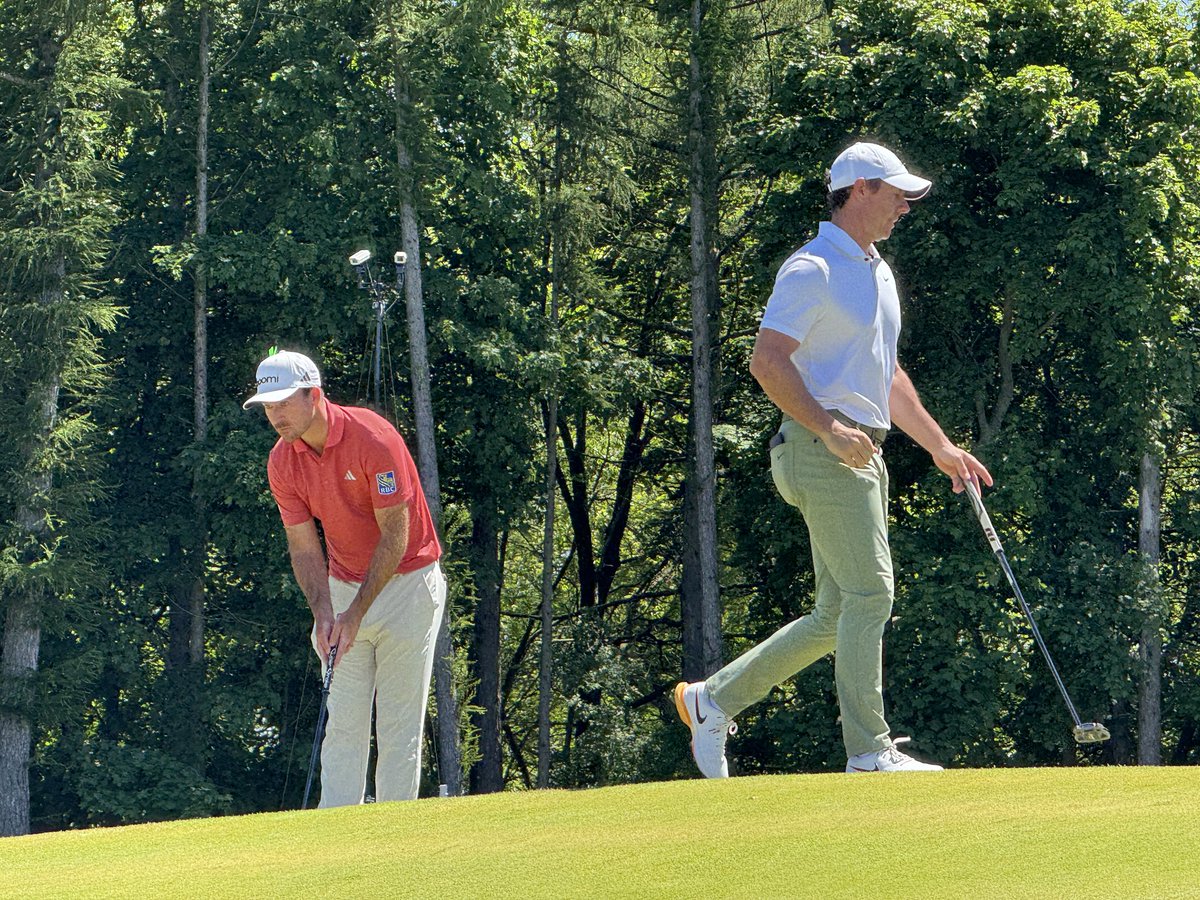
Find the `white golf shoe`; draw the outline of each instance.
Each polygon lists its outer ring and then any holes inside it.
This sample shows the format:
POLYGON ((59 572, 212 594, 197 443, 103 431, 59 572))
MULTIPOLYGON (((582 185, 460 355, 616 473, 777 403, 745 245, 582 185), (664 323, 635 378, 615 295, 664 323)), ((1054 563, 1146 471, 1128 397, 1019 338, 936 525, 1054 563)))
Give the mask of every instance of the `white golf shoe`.
POLYGON ((682 721, 690 728, 692 735, 692 753, 698 767, 705 778, 728 778, 728 767, 724 752, 727 736, 736 733, 737 726, 711 699, 704 682, 687 683, 681 681, 675 688, 674 696, 677 711, 682 721))
POLYGON ((894 739, 891 746, 875 751, 850 757, 846 769, 846 773, 875 772, 922 771, 942 771, 943 767, 918 761, 898 750, 895 745, 911 739, 904 737, 894 739))

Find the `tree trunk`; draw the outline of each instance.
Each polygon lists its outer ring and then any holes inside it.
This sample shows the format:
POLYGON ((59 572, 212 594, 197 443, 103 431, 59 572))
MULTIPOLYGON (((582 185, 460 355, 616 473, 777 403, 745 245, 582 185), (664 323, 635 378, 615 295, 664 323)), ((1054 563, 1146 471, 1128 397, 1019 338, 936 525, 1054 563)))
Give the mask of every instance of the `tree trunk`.
MULTIPOLYGON (((207 512, 193 476, 192 493, 193 515, 191 532, 181 538, 180 579, 172 599, 167 660, 168 705, 164 718, 168 748, 176 758, 202 772, 205 768, 208 744, 204 734, 204 694, 205 566, 207 547, 207 512)), ((193 268, 193 446, 202 448, 207 438, 208 375, 207 370, 207 274, 203 245, 207 234, 208 192, 208 140, 210 109, 210 70, 209 57, 210 23, 208 3, 202 3, 199 12, 197 125, 194 234, 197 256, 193 268)))
MULTIPOLYGON (((30 828, 30 775, 33 730, 33 681, 38 669, 43 587, 27 569, 26 576, 7 597, 0 662, 0 837, 29 834, 30 828)), ((57 419, 61 360, 42 384, 29 384, 30 395, 39 399, 37 419, 33 422, 23 456, 27 463, 23 471, 14 472, 23 492, 16 503, 17 547, 42 544, 48 522, 43 504, 52 486, 50 473, 36 463, 54 430, 57 419)), ((60 249, 48 258, 38 302, 48 317, 65 302, 66 257, 60 249)), ((54 78, 63 42, 47 34, 41 45, 41 65, 47 84, 54 78)), ((47 120, 47 132, 42 143, 43 161, 60 145, 60 112, 56 110, 47 120)), ((37 189, 44 189, 54 174, 50 163, 40 162, 34 179, 37 189)))
MULTIPOLYGON (((540 607, 541 637, 540 641, 537 788, 548 788, 551 756, 550 733, 550 713, 553 684, 553 618, 555 519, 556 507, 558 405, 557 384, 551 383, 546 395, 545 442, 546 464, 544 490, 545 503, 543 539, 541 603, 540 607)), ((550 288, 546 311, 551 338, 557 338, 559 322, 559 309, 567 252, 563 220, 562 191, 564 159, 563 111, 560 107, 555 132, 554 155, 549 202, 550 216, 549 252, 550 288)), ((560 65, 565 65, 567 54, 566 43, 560 42, 558 49, 560 65)), ((558 84, 559 96, 561 102, 563 86, 558 84)))
MULTIPOLYGON (((540 613, 541 625, 541 639, 539 659, 539 695, 537 788, 548 788, 551 753, 550 738, 550 717, 553 659, 553 611, 555 512, 557 469, 557 429, 558 407, 556 389, 551 386, 546 397, 545 444, 546 461, 544 493, 545 501, 542 564, 542 583, 540 613)), ((556 214, 552 219, 551 252, 551 282, 548 315, 551 334, 557 333, 559 294, 561 287, 562 259, 563 252, 559 218, 556 214)), ((552 203, 558 203, 557 163, 561 160, 556 160, 556 190, 552 203)))
MULTIPOLYGON (((402 241, 408 261, 405 284, 418 467, 422 486, 435 528, 440 532, 441 517, 440 482, 431 397, 431 386, 424 315, 419 232, 412 203, 405 201, 401 207, 402 241)), ((462 794, 462 769, 459 739, 459 705, 453 678, 454 651, 451 638, 452 609, 448 598, 436 637, 434 667, 438 766, 441 779, 451 797, 462 794)), ((402 159, 408 158, 405 147, 399 142, 398 153, 402 159)))
MULTIPOLYGON (((197 247, 200 254, 196 262, 194 284, 194 441, 198 448, 206 445, 208 428, 207 271, 203 247, 207 233, 208 195, 208 143, 210 108, 210 72, 209 57, 210 19, 207 2, 200 7, 199 62, 200 73, 197 132, 196 215, 195 225, 197 247)), ((207 543, 207 511, 198 490, 193 490, 193 498, 196 514, 196 555, 192 562, 195 573, 188 601, 189 615, 188 658, 191 680, 199 697, 204 681, 205 582, 204 578, 207 543)))
POLYGON ((550 712, 553 681, 553 615, 556 472, 557 467, 556 446, 557 399, 552 392, 547 399, 545 440, 546 456, 545 503, 542 569, 542 587, 540 612, 541 626, 541 640, 539 662, 539 691, 537 788, 548 788, 551 755, 550 736, 550 712))
POLYGON ((207 275, 203 244, 207 235, 208 191, 208 138, 210 113, 209 12, 207 3, 202 3, 199 12, 199 94, 198 98, 195 233, 198 255, 194 269, 194 427, 195 441, 199 444, 206 440, 208 392, 207 375, 207 275))
POLYGON ((621 462, 618 473, 610 520, 605 532, 597 575, 597 602, 602 605, 607 604, 614 580, 622 562, 621 549, 623 538, 628 528, 633 502, 633 491, 638 478, 645 449, 650 439, 646 431, 646 403, 638 399, 629 415, 621 462))
MULTIPOLYGON (((30 795, 29 770, 31 761, 33 682, 38 666, 42 589, 35 580, 20 586, 8 596, 0 658, 0 837, 28 834, 30 829, 30 795)), ((49 475, 39 474, 29 481, 26 502, 20 506, 17 517, 20 533, 36 543, 45 529, 45 517, 37 507, 35 498, 45 495, 51 487, 49 475)), ((52 432, 57 417, 58 383, 56 379, 42 388, 41 419, 25 456, 33 461, 52 432)), ((60 257, 51 268, 56 276, 55 285, 45 298, 47 307, 62 302, 61 282, 65 271, 65 261, 60 257)))
MULTIPOLYGON (((399 33, 394 14, 390 21, 395 68, 396 124, 396 162, 400 185, 400 242, 405 254, 404 298, 408 321, 408 342, 412 387, 413 418, 416 429, 417 467, 434 527, 441 533, 442 515, 442 497, 433 419, 433 391, 429 370, 429 349, 426 341, 424 288, 421 266, 421 235, 413 202, 413 164, 405 137, 405 117, 411 110, 408 83, 403 71, 399 33)), ((451 798, 462 794, 462 755, 459 745, 458 716, 458 696, 454 688, 454 647, 450 639, 451 608, 448 596, 433 651, 433 692, 437 713, 437 759, 439 776, 451 798)))
MULTIPOLYGON (((1132 765, 1135 761, 1135 753, 1132 723, 1136 717, 1129 699, 1122 698, 1113 702, 1110 715, 1111 727, 1111 738, 1104 744, 1104 754, 1106 762, 1113 765, 1132 765)), ((1076 746, 1064 747, 1064 751, 1071 759, 1063 764, 1075 765, 1080 761, 1076 746)))
POLYGON ((559 473, 559 483, 571 524, 574 541, 580 607, 587 608, 596 605, 598 588, 591 520, 589 485, 586 468, 587 436, 587 410, 580 409, 575 414, 576 431, 572 438, 569 425, 559 416, 558 428, 564 451, 565 471, 559 473))
POLYGON ((990 412, 987 408, 986 398, 982 388, 976 393, 975 402, 980 437, 977 446, 981 447, 990 443, 999 433, 1015 395, 1015 384, 1010 344, 1014 323, 1014 303, 1010 292, 1005 292, 1002 307, 1002 318, 997 343, 997 363, 999 379, 998 392, 990 412))
POLYGON ((684 634, 684 677, 690 681, 706 677, 721 666, 720 606, 715 501, 715 460, 713 436, 716 359, 715 345, 717 310, 716 263, 712 237, 717 206, 715 150, 709 121, 711 114, 702 38, 708 6, 707 0, 693 0, 691 8, 691 42, 689 54, 689 85, 691 224, 692 397, 689 466, 686 486, 684 572, 682 606, 684 634))
POLYGON ((479 738, 479 759, 472 769, 471 786, 472 793, 488 793, 503 790, 501 740, 500 673, 500 613, 501 571, 495 511, 486 498, 474 509, 470 552, 476 590, 476 606, 472 658, 475 676, 478 681, 475 705, 478 709, 471 717, 479 738))
POLYGON ((1146 612, 1139 651, 1141 666, 1138 711, 1138 764, 1143 765, 1160 765, 1162 760, 1161 684, 1162 680, 1162 630, 1164 623, 1163 595, 1160 577, 1160 549, 1162 478, 1160 461, 1148 451, 1141 459, 1139 483, 1139 511, 1140 515, 1139 550, 1143 567, 1143 605, 1146 612))
POLYGON ((4 625, 2 655, 0 659, 0 676, 3 704, 0 708, 0 837, 29 834, 30 828, 30 794, 29 769, 31 760, 32 724, 30 710, 33 698, 32 681, 37 671, 40 634, 39 620, 41 603, 38 589, 30 586, 9 595, 4 625))

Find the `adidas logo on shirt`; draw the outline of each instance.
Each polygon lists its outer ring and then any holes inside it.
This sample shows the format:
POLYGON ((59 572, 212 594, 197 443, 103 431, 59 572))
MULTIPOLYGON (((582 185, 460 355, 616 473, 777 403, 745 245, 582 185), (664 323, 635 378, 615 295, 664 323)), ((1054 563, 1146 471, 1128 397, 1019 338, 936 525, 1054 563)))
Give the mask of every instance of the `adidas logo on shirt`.
POLYGON ((344 480, 353 481, 357 480, 351 471, 347 470, 344 477, 344 480))

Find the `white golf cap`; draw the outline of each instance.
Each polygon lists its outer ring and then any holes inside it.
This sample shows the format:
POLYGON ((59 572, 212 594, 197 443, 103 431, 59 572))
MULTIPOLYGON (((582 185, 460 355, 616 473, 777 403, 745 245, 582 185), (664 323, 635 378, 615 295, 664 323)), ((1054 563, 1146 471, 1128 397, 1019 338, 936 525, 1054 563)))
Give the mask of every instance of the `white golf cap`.
POLYGON ((914 200, 922 198, 931 188, 932 182, 910 173, 895 153, 878 144, 863 142, 858 142, 847 148, 834 160, 829 173, 829 190, 833 191, 853 185, 859 179, 879 179, 905 192, 907 199, 914 200))
POLYGON ((321 386, 320 374, 314 362, 302 354, 290 351, 279 351, 269 356, 259 364, 256 375, 257 393, 244 402, 243 408, 247 409, 254 404, 273 403, 285 400, 298 390, 304 388, 321 386))

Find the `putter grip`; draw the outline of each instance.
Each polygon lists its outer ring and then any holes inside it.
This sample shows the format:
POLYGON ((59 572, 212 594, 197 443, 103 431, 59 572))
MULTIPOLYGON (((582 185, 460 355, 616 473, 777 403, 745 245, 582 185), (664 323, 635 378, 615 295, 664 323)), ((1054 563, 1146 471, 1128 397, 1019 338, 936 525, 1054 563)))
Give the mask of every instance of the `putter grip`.
POLYGON ((325 674, 323 688, 327 693, 331 684, 334 666, 338 649, 337 645, 333 645, 330 649, 325 674))
POLYGON ((965 483, 966 491, 987 539, 994 553, 1003 554, 1003 548, 984 506, 978 488, 972 480, 965 483))

